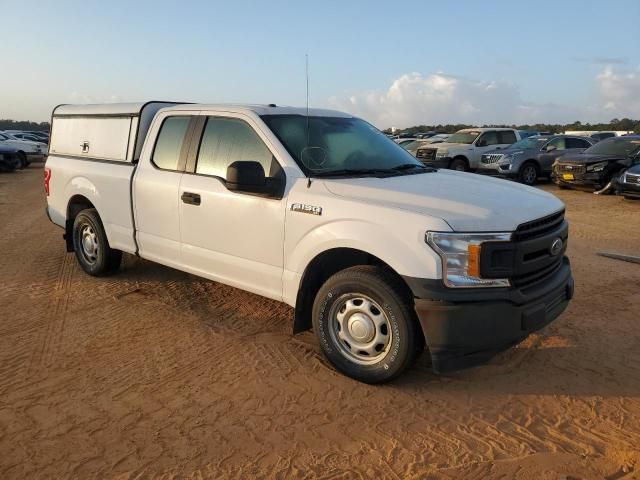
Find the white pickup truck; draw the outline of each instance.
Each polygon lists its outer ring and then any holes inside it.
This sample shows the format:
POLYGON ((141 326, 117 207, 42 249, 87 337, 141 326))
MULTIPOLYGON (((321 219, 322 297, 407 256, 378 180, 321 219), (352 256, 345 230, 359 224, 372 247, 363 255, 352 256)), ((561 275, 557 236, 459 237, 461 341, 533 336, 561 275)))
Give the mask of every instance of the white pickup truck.
POLYGON ((60 106, 53 111, 50 151, 45 170, 46 212, 53 223, 63 228, 68 252, 74 252, 82 269, 93 276, 115 273, 124 252, 287 303, 295 308, 293 333, 312 328, 326 357, 340 372, 370 384, 391 380, 407 368, 427 345, 434 372, 450 371, 480 362, 554 320, 566 307, 573 294, 573 281, 566 251, 568 229, 562 203, 552 194, 510 182, 425 166, 365 121, 347 114, 325 110, 267 106, 201 105, 152 102, 143 104, 60 106))

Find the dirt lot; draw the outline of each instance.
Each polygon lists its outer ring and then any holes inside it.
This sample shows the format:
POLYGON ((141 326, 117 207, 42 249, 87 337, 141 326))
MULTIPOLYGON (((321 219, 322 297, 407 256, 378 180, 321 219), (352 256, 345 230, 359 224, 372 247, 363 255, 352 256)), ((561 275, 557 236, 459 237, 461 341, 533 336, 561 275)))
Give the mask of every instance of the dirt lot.
POLYGON ((325 365, 312 333, 291 337, 292 309, 275 302, 128 256, 119 274, 104 280, 82 274, 72 255, 65 253, 60 230, 45 219, 41 164, 0 178, 0 478, 298 478, 405 478, 640 479, 640 266, 595 256, 600 249, 640 255, 640 203, 545 187, 565 200, 571 228, 569 253, 573 263, 577 291, 573 303, 556 322, 488 364, 444 377, 431 374, 425 354, 414 369, 390 386, 366 386, 339 375, 325 365))

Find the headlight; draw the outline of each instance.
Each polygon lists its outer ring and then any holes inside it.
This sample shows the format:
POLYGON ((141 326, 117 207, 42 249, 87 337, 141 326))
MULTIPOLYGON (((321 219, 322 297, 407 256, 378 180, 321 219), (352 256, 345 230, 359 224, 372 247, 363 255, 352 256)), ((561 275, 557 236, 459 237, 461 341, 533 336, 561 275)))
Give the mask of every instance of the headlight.
POLYGON ((448 156, 448 152, 446 151, 442 151, 438 150, 436 153, 436 158, 444 158, 448 156))
POLYGON ((598 172, 602 171, 607 167, 608 163, 609 162, 600 162, 589 166, 585 169, 589 172, 598 172))
POLYGON ((485 233, 473 234, 459 233, 427 232, 426 241, 441 257, 443 269, 443 279, 446 286, 451 288, 474 287, 507 287, 511 285, 508 279, 484 279, 480 277, 480 251, 484 242, 501 241, 510 241, 511 233, 485 233))

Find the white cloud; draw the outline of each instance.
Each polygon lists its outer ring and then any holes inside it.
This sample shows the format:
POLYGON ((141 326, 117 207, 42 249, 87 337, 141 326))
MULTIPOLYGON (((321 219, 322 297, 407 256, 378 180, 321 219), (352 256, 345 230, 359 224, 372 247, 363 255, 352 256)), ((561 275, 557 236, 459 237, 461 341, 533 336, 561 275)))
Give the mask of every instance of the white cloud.
POLYGON ((612 67, 608 66, 596 77, 601 102, 600 103, 603 114, 607 114, 609 119, 615 117, 622 118, 626 117, 636 119, 640 116, 640 68, 634 71, 628 71, 616 72, 612 67))
POLYGON ((510 82, 491 80, 478 80, 455 76, 439 72, 428 75, 413 73, 403 75, 394 81, 386 91, 371 91, 342 97, 332 97, 329 101, 333 107, 353 113, 367 119, 382 128, 391 126, 400 127, 422 124, 456 123, 483 124, 565 123, 579 119, 583 121, 607 121, 615 116, 637 118, 640 111, 640 72, 616 73, 611 66, 606 66, 594 80, 597 97, 576 106, 529 102, 523 99, 517 86, 510 82))
POLYGON ((120 97, 114 94, 108 95, 92 95, 75 91, 69 95, 70 103, 75 104, 94 104, 113 103, 117 103, 121 101, 120 97))

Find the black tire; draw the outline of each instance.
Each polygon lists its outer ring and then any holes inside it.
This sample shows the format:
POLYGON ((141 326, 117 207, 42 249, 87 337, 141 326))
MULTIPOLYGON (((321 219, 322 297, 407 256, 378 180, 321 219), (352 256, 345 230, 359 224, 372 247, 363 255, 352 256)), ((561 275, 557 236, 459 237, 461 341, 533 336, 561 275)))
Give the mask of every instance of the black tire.
POLYGON ((369 266, 357 266, 340 271, 328 279, 320 289, 313 304, 313 327, 324 355, 338 371, 356 380, 371 384, 387 382, 397 377, 412 364, 424 347, 424 338, 413 308, 410 295, 404 294, 404 289, 397 278, 389 272, 379 267, 369 266), (373 352, 373 358, 361 352, 354 353, 359 347, 356 337, 359 333, 364 340, 361 345, 367 345, 373 352), (349 327, 343 331, 338 319, 340 314, 349 327), (361 322, 361 318, 369 318, 370 328, 361 322), (339 337, 346 334, 351 342, 339 337), (354 310, 348 314, 349 303, 354 310), (379 339, 387 344, 376 344, 379 339), (367 303, 357 304, 359 300, 367 303), (366 330, 373 327, 373 332, 366 330))
POLYGON ((17 153, 19 164, 18 168, 22 169, 26 168, 29 164, 26 154, 21 151, 17 153))
POLYGON ((112 249, 109 245, 103 225, 97 212, 95 209, 87 209, 80 212, 76 217, 74 221, 72 235, 74 250, 78 262, 83 270, 87 273, 93 276, 103 276, 108 275, 114 272, 119 268, 122 257, 122 252, 118 250, 112 249))
POLYGON ((518 174, 518 178, 521 183, 528 185, 534 185, 537 181, 540 175, 539 168, 536 163, 531 161, 527 161, 521 166, 518 174))
POLYGON ((454 158, 451 162, 449 166, 449 169, 461 171, 468 171, 468 164, 466 160, 462 158, 454 158))

